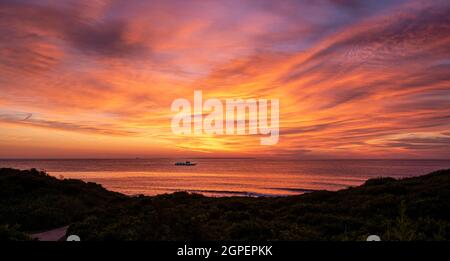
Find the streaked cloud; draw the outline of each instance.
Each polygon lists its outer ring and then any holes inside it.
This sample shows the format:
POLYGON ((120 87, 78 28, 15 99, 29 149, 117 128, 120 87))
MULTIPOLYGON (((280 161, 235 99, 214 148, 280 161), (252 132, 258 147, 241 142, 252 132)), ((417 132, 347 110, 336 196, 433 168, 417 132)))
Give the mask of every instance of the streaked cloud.
MULTIPOLYGON (((450 4, 446 1, 366 1, 340 0, 308 1, 127 1, 116 0, 80 1, 19 1, 5 0, 0 2, 0 124, 1 130, 18 129, 21 135, 17 146, 26 147, 30 139, 46 130, 49 141, 54 135, 77 136, 81 141, 100 136, 111 152, 126 150, 126 155, 154 155, 160 152, 169 155, 277 155, 295 157, 390 157, 449 158, 448 140, 450 127, 450 4), (170 130, 170 103, 177 98, 192 99, 195 88, 203 90, 205 98, 280 98, 280 143, 276 146, 260 146, 258 136, 174 136, 170 130)), ((59 149, 69 156, 71 151, 97 156, 96 144, 80 142, 60 145, 59 149)), ((1 157, 21 157, 20 149, 10 156, 5 149, 1 157)), ((7 148, 11 143, 1 139, 0 145, 7 148)), ((47 142, 39 136, 40 150, 47 142)))

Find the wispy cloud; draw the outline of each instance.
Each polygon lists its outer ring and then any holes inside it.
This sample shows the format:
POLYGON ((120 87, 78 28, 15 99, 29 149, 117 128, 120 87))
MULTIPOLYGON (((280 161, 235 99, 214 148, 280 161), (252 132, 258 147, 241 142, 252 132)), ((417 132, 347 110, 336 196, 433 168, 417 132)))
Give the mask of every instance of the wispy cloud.
MULTIPOLYGON (((24 135, 34 135, 26 131, 35 128, 47 129, 49 138, 57 132, 124 137, 120 144, 111 141, 111 147, 127 148, 127 138, 160 144, 160 149, 166 153, 201 153, 298 156, 305 157, 449 157, 448 141, 450 110, 450 4, 446 1, 356 1, 349 0, 305 1, 124 1, 117 0, 80 1, 0 1, 0 108, 4 111, 30 111, 34 114, 0 114, 0 127, 7 128, 12 124, 23 131, 24 135), (191 98, 195 89, 203 89, 205 98, 280 98, 281 137, 278 146, 260 147, 258 137, 244 136, 202 136, 182 137, 173 135, 170 130, 170 103, 177 98, 191 98)), ((62 148, 69 152, 76 147, 72 144, 62 148)))

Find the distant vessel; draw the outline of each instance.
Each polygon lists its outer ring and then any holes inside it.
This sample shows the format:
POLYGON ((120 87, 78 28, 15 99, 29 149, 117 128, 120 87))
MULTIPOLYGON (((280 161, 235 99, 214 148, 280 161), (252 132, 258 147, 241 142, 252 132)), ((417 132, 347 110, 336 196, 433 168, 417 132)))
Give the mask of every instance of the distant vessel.
POLYGON ((186 162, 176 162, 175 165, 178 166, 194 166, 197 164, 189 161, 184 161, 186 162))

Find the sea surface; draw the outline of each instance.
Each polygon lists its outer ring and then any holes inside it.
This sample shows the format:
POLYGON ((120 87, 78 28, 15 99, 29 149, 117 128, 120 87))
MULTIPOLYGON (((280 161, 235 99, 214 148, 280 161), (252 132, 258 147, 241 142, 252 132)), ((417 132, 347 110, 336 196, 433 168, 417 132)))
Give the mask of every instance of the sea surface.
POLYGON ((316 190, 329 190, 333 191, 362 184, 369 178, 380 177, 393 177, 398 178, 422 175, 440 169, 450 168, 450 160, 286 160, 264 159, 228 159, 83 159, 61 160, 0 160, 0 167, 7 167, 23 169, 35 168, 40 170, 44 170, 51 175, 60 178, 74 178, 99 183, 108 189, 130 195, 153 195, 183 191, 200 193, 209 196, 280 196, 300 194, 316 190), (195 162, 197 166, 175 166, 174 162, 187 160, 195 162))

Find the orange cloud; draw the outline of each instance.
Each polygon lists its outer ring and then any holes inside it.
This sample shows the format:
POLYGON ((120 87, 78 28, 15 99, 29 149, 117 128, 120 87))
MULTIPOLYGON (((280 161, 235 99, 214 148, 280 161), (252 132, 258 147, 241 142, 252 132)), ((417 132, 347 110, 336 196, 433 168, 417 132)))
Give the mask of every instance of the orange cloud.
POLYGON ((31 154, 23 152, 30 140, 39 136, 38 147, 43 148, 57 136, 77 137, 78 143, 54 144, 47 148, 51 153, 64 151, 64 155, 158 155, 204 155, 319 157, 414 157, 445 158, 449 156, 450 74, 450 5, 444 1, 399 3, 330 1, 319 4, 307 4, 296 1, 284 1, 280 4, 262 0, 259 6, 251 2, 231 1, 215 2, 193 1, 188 4, 181 1, 156 1, 137 3, 117 1, 86 1, 32 4, 5 1, 0 6, 0 75, 0 127, 4 132, 12 128, 22 135, 13 142, 1 139, 2 148, 15 147, 14 155, 3 151, 0 157, 19 157, 31 154), (171 133, 170 126, 171 117, 170 104, 176 98, 192 99, 195 89, 203 90, 204 98, 280 98, 280 142, 275 146, 261 146, 257 136, 178 136, 171 133), (99 136, 105 150, 97 150, 95 141, 99 136))

